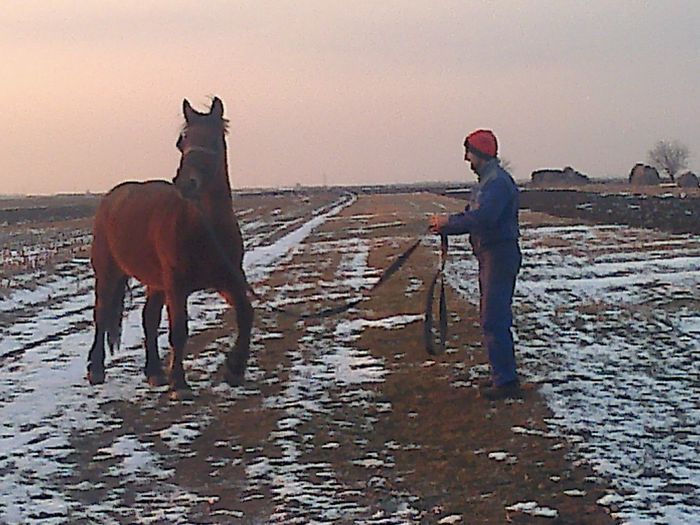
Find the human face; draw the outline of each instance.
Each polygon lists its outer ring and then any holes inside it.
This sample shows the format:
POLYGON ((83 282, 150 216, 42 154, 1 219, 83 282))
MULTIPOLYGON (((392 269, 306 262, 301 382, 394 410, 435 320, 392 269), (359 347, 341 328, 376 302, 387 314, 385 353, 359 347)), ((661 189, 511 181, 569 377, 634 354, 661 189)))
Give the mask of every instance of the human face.
POLYGON ((478 174, 478 171, 482 165, 483 165, 484 161, 481 157, 477 156, 474 152, 469 150, 469 148, 465 146, 465 162, 469 162, 472 171, 476 174, 478 174))

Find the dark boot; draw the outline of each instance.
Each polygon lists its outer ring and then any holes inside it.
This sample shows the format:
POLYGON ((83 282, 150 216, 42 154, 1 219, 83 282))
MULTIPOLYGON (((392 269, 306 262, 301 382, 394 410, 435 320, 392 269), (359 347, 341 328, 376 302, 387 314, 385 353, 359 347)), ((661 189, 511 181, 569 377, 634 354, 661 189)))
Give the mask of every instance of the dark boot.
POLYGON ((480 395, 490 401, 495 401, 507 399, 520 399, 524 396, 522 390, 518 381, 514 381, 503 385, 487 387, 480 389, 480 395))

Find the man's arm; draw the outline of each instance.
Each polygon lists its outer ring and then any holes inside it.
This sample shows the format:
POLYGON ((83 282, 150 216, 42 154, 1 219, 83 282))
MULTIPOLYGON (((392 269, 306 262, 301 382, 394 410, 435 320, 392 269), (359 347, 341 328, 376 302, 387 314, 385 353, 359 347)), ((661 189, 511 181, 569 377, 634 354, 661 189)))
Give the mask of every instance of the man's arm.
POLYGON ((506 180, 497 178, 482 186, 476 205, 470 209, 466 207, 464 212, 450 215, 445 224, 441 227, 440 232, 449 235, 459 234, 486 229, 493 228, 509 202, 511 191, 506 180))

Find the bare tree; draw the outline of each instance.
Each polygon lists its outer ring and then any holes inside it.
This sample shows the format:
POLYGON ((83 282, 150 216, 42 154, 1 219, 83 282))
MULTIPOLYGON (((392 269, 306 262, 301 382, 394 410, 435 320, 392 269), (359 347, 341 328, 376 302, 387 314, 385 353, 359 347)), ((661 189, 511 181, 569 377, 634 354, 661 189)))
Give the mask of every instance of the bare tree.
POLYGON ((671 181, 675 181, 675 176, 681 169, 688 168, 690 153, 688 147, 677 141, 662 141, 657 142, 653 148, 648 153, 648 157, 649 163, 660 171, 665 171, 669 176, 671 181))
POLYGON ((500 165, 507 171, 512 174, 513 169, 513 165, 511 161, 508 159, 503 157, 499 157, 500 165))

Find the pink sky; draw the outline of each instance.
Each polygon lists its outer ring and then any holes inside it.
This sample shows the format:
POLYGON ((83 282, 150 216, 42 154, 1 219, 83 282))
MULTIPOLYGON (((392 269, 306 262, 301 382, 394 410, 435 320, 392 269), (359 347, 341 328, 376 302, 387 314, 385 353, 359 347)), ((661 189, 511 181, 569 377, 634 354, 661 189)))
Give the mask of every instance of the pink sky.
POLYGON ((625 176, 658 140, 679 140, 691 149, 691 169, 700 168, 700 36, 700 2, 675 0, 661 2, 623 1, 397 1, 274 0, 193 2, 184 0, 155 1, 5 0, 0 17, 0 49, 3 59, 0 82, 4 113, 0 150, 0 194, 103 191, 126 179, 172 178, 178 159, 174 145, 182 119, 181 102, 185 96, 197 107, 204 107, 212 94, 221 97, 231 122, 229 149, 231 176, 235 187, 263 187, 302 184, 351 184, 429 181, 474 181, 462 160, 462 137, 477 126, 493 128, 517 179, 526 180, 534 169, 571 166, 593 177, 625 176))

